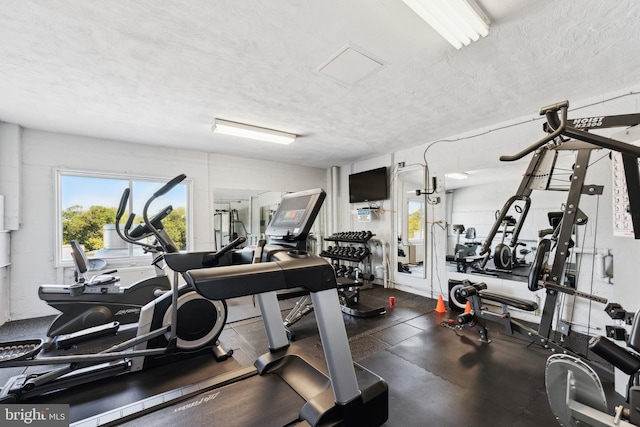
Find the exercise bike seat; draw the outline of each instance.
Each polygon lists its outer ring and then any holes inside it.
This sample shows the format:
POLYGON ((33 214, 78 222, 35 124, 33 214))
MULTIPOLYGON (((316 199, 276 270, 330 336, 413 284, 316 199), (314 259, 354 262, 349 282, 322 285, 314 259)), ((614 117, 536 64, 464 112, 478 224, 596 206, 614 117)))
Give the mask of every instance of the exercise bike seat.
MULTIPOLYGON (((78 276, 78 282, 87 286, 99 286, 118 282, 120 278, 111 274, 117 271, 113 270, 96 275, 90 278, 87 278, 86 273, 91 265, 92 264, 81 247, 77 240, 73 240, 70 242, 71 250, 71 254, 77 270, 78 276)), ((106 266, 106 262, 101 264, 106 266)))
MULTIPOLYGON (((467 229, 465 236, 465 238, 467 241, 471 240, 471 241, 475 240, 476 236, 476 229, 473 227, 471 227, 467 229)), ((476 242, 471 242, 474 243, 476 242)))

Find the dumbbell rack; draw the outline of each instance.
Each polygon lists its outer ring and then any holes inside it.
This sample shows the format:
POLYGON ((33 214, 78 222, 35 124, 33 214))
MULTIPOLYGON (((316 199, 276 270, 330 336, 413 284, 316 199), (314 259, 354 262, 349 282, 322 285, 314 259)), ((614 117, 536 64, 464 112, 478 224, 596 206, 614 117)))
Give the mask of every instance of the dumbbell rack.
POLYGON ((364 271, 371 271, 371 252, 367 242, 375 235, 369 231, 361 231, 359 232, 337 232, 323 240, 330 242, 335 242, 337 246, 329 246, 320 252, 320 256, 329 258, 333 261, 346 261, 356 265, 345 266, 338 263, 332 263, 336 272, 339 286, 338 291, 343 312, 356 317, 370 317, 385 313, 385 307, 372 308, 360 304, 360 289, 366 283, 372 281, 374 277, 370 273, 366 275, 361 272, 359 268, 360 262, 365 266, 364 271))
POLYGON ((324 250, 322 251, 321 256, 327 257, 332 259, 348 261, 360 263, 370 256, 370 252, 367 243, 370 238, 373 237, 373 234, 365 234, 363 235, 357 234, 363 238, 353 238, 341 237, 340 233, 335 233, 329 237, 325 238, 325 241, 335 242, 339 246, 329 246, 324 250), (340 243, 351 243, 351 246, 340 246, 340 243), (353 246, 353 244, 361 245, 363 246, 353 246))

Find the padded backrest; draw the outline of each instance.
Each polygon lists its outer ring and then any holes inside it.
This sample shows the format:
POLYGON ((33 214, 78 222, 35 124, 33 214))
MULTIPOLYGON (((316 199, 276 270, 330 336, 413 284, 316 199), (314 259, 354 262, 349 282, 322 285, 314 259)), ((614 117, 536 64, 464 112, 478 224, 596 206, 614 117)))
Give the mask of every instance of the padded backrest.
POLYGON ((560 211, 558 212, 548 212, 548 219, 549 223, 554 229, 557 228, 560 223, 561 220, 564 212, 560 211))
POLYGON ((476 229, 473 227, 471 227, 467 229, 465 237, 467 239, 472 240, 476 238, 476 229))
POLYGON ((636 351, 640 353, 640 309, 635 314, 633 320, 627 343, 629 347, 636 351))
POLYGON ((76 239, 71 241, 72 257, 77 269, 80 274, 85 274, 88 270, 88 265, 89 263, 85 253, 76 239))

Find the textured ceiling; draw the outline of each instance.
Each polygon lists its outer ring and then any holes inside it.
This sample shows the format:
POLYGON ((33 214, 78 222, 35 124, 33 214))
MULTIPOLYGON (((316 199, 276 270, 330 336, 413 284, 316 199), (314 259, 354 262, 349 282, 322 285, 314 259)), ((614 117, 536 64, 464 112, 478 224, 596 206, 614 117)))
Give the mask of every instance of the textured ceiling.
POLYGON ((565 99, 581 100, 638 84, 640 69, 640 2, 588 0, 479 0, 492 22, 489 37, 457 51, 412 12, 401 0, 319 0, 315 1, 255 0, 60 0, 0 0, 0 121, 18 123, 24 127, 323 167, 347 164, 536 112, 540 106, 565 99), (349 45, 383 62, 383 67, 351 86, 340 84, 316 70, 349 45), (266 145, 242 139, 211 134, 213 117, 292 132, 302 136, 291 146, 266 145))

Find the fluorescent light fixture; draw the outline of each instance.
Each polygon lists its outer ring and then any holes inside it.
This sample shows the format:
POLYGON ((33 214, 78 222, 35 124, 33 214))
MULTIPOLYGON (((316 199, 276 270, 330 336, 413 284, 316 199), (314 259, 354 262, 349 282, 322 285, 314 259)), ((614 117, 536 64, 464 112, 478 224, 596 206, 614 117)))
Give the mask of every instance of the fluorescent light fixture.
POLYGON ((215 119, 212 128, 213 132, 218 133, 235 136, 282 144, 288 145, 294 142, 296 138, 296 135, 279 131, 233 122, 217 119, 215 119))
POLYGON ((466 179, 468 178, 468 174, 463 172, 453 172, 455 173, 451 173, 445 174, 445 177, 453 179, 457 179, 459 180, 466 179))
POLYGON ((486 15, 474 0, 403 0, 405 4, 409 7, 424 20, 443 37, 457 49, 467 46, 473 41, 477 41, 480 36, 487 37, 490 25, 490 21, 486 15))

